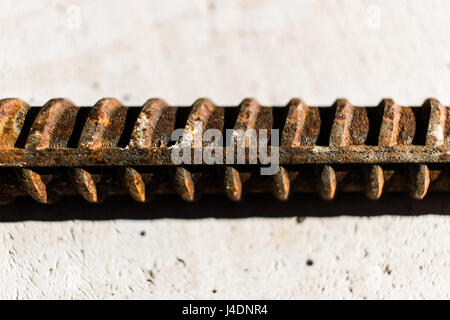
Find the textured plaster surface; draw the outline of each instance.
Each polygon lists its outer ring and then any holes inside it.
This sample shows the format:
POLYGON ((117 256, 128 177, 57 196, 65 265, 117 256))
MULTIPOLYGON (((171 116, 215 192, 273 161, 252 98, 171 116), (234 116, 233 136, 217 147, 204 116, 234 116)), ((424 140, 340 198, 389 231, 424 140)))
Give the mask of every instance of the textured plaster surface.
MULTIPOLYGON (((147 98, 161 96, 172 104, 191 104, 197 97, 208 96, 218 104, 238 104, 243 97, 254 96, 265 104, 283 105, 292 97, 300 96, 310 104, 330 105, 337 97, 347 97, 353 104, 374 105, 388 95, 401 104, 420 105, 426 97, 433 96, 450 105, 450 3, 446 1, 176 1, 73 1, 0 1, 0 97, 17 96, 34 105, 41 105, 52 97, 65 96, 80 105, 92 105, 101 97, 114 96, 131 105, 141 105, 147 98)), ((415 217, 402 216, 309 218, 299 224, 295 218, 204 219, 190 220, 175 219, 43 222, 42 221, 0 222, 0 298, 287 298, 450 298, 450 217, 430 215, 415 217)))

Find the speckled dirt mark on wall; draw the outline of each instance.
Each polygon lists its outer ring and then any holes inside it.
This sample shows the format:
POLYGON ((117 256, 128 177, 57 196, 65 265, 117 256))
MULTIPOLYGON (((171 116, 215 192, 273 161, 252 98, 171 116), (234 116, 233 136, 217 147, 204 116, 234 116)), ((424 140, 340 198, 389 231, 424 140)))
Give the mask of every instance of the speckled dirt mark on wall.
POLYGON ((116 98, 101 99, 93 108, 80 108, 67 99, 53 99, 40 108, 32 107, 18 99, 0 99, 0 203, 9 203, 18 196, 28 194, 40 203, 49 203, 65 195, 80 194, 89 202, 101 202, 110 195, 128 193, 137 201, 144 202, 159 193, 177 193, 186 201, 194 201, 203 193, 225 192, 231 200, 240 201, 246 192, 272 192, 279 200, 287 200, 291 192, 318 192, 323 199, 332 200, 338 191, 363 192, 371 199, 377 199, 386 191, 408 191, 413 198, 422 199, 430 191, 450 191, 448 164, 450 160, 450 108, 442 106, 436 99, 427 99, 422 107, 400 107, 392 99, 385 99, 376 107, 355 107, 344 99, 339 99, 329 108, 311 107, 299 99, 294 99, 285 107, 263 107, 254 99, 245 99, 238 108, 215 106, 210 99, 199 99, 189 108, 170 106, 161 99, 150 99, 141 107, 124 107, 116 98), (262 176, 257 173, 262 164, 250 165, 173 165, 170 156, 171 146, 169 137, 175 128, 184 127, 186 132, 199 120, 203 129, 277 129, 282 131, 280 149, 280 168, 274 176, 262 176))

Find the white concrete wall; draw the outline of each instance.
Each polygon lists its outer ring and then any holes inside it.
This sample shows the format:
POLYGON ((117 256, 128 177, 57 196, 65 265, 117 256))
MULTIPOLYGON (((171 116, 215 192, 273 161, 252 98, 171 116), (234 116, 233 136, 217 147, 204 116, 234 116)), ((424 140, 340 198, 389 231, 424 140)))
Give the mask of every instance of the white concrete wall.
MULTIPOLYGON (((101 97, 114 96, 131 105, 141 105, 147 98, 160 96, 172 104, 191 104, 197 97, 208 96, 218 104, 238 104, 243 97, 254 96, 265 104, 285 104, 292 97, 300 96, 311 104, 329 105, 338 97, 347 97, 352 103, 374 105, 388 95, 401 104, 420 105, 426 97, 433 96, 450 105, 450 1, 440 1, 183 1, 76 1, 2 1, 0 5, 0 97, 16 96, 38 106, 53 97, 64 96, 81 105, 92 105, 101 97)), ((443 216, 357 218, 343 216, 335 218, 308 218, 300 225, 292 218, 270 219, 253 218, 236 220, 219 219, 179 220, 28 222, 0 223, 0 298, 373 298, 450 298, 450 218, 443 216), (309 258, 313 261, 312 267, 305 264, 309 258)))

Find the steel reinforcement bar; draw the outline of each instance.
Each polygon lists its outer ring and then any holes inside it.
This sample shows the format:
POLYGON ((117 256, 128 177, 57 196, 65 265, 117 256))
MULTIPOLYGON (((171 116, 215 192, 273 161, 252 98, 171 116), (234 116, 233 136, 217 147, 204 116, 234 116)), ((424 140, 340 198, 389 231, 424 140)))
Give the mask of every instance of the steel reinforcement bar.
MULTIPOLYGON (((9 203, 18 196, 29 195, 40 203, 49 203, 65 195, 79 194, 91 202, 100 202, 114 194, 130 194, 135 200, 143 202, 160 193, 177 193, 186 201, 195 201, 201 194, 223 192, 232 200, 239 202, 247 192, 271 192, 279 200, 287 200, 292 192, 318 192, 323 199, 332 200, 338 192, 363 192, 371 199, 377 199, 385 192, 408 192, 413 198, 422 199, 430 191, 450 192, 450 174, 448 168, 450 160, 450 108, 442 105, 435 99, 427 99, 421 107, 401 107, 390 99, 385 99, 376 107, 357 107, 340 98, 330 107, 313 107, 298 99, 292 99, 286 107, 263 107, 254 99, 246 99, 237 107, 218 107, 210 99, 199 99, 190 107, 171 107, 163 99, 150 99, 141 107, 125 107, 116 99, 108 98, 98 101, 94 107, 79 107, 69 100, 60 98, 50 100, 42 107, 31 107, 20 99, 0 99, 0 203, 9 203), (238 164, 236 156, 231 163, 224 157, 221 164, 174 164, 171 157, 172 148, 179 142, 171 141, 170 137, 176 128, 185 128, 180 141, 186 140, 199 123, 202 130, 217 129, 225 135, 226 129, 280 130, 280 144, 268 147, 269 154, 276 149, 279 155, 279 167, 275 175, 260 175, 261 162, 248 164, 251 145, 246 145, 246 164, 238 164)), ((208 148, 206 144, 192 148, 192 155, 196 150, 208 148)))

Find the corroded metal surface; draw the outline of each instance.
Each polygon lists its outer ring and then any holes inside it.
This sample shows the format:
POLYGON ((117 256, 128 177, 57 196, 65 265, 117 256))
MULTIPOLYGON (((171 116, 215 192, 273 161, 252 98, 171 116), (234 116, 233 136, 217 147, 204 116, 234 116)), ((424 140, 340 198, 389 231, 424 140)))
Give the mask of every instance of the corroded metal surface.
MULTIPOLYGON (((344 99, 339 99, 330 107, 309 106, 301 99, 292 99, 286 107, 263 107, 254 99, 246 99, 237 107, 218 107, 210 99, 199 99, 190 108, 170 106, 161 99, 150 99, 141 107, 124 107, 116 98, 101 99, 93 108, 79 107, 67 99, 52 99, 41 108, 33 107, 18 99, 0 99, 0 203, 12 202, 17 196, 28 195, 41 203, 50 203, 65 195, 79 194, 89 202, 100 202, 114 194, 129 194, 135 201, 146 202, 159 193, 178 193, 185 201, 196 201, 202 194, 224 192, 232 201, 241 201, 247 192, 271 192, 278 200, 287 200, 292 192, 317 192, 323 199, 331 200, 340 192, 364 192, 369 199, 379 199, 384 192, 408 192, 414 199, 423 199, 429 191, 450 192, 450 186, 450 108, 442 105, 436 99, 427 99, 421 107, 398 106, 392 99, 385 99, 376 107, 356 107, 344 99), (279 151, 279 169, 275 175, 260 176, 260 164, 243 164, 225 162, 225 151, 223 165, 189 164, 175 165, 171 159, 171 136, 174 129, 185 128, 178 143, 192 143, 196 124, 201 124, 201 130, 217 129, 225 134, 226 129, 280 130, 280 147, 269 147, 269 153, 275 148, 279 151)), ((192 154, 207 147, 204 141, 201 145, 193 145, 192 154)), ((252 146, 246 142, 246 160, 252 146)))

